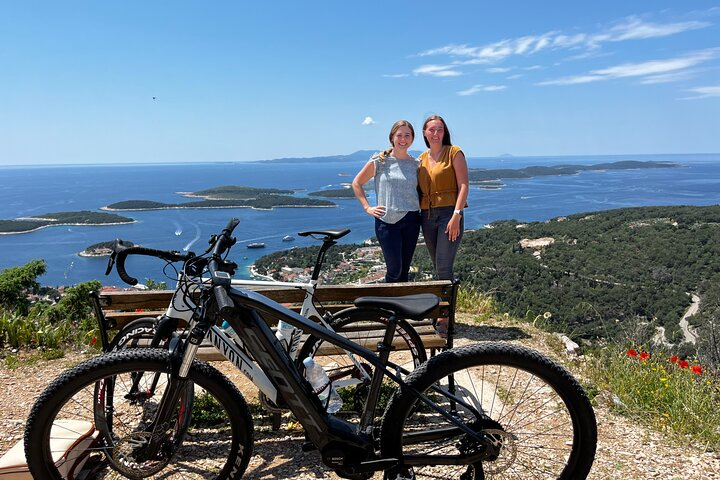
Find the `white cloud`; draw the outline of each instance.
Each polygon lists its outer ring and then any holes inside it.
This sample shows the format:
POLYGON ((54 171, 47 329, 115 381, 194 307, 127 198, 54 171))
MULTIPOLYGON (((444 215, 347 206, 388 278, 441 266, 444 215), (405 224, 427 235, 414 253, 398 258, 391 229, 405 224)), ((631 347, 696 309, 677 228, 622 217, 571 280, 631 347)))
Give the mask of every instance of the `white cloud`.
POLYGON ((613 25, 593 33, 579 33, 567 34, 556 31, 550 31, 540 35, 527 35, 512 39, 506 39, 479 46, 470 46, 466 44, 452 44, 419 52, 418 56, 434 56, 443 55, 463 59, 453 62, 457 65, 463 65, 499 62, 513 55, 529 56, 548 49, 584 49, 589 51, 596 50, 604 43, 664 37, 712 26, 709 22, 694 21, 662 23, 651 23, 635 16, 631 16, 618 21, 613 25))
POLYGON ((514 80, 520 78, 524 76, 523 74, 512 74, 514 75, 507 76, 506 79, 510 80, 514 80))
POLYGON ((699 99, 711 97, 720 97, 720 85, 716 85, 714 86, 708 86, 692 88, 687 90, 689 92, 695 93, 699 95, 683 98, 684 100, 699 99))
POLYGON ((653 84, 668 83, 680 81, 689 79, 695 77, 695 71, 687 71, 673 72, 647 76, 640 81, 641 84, 653 84))
POLYGON ((382 76, 386 78, 402 78, 407 77, 410 75, 408 74, 383 74, 382 76))
POLYGON ((637 63, 628 63, 605 69, 595 70, 591 73, 607 76, 611 78, 655 75, 680 70, 691 67, 703 62, 717 57, 719 53, 717 49, 710 49, 675 58, 637 63))
POLYGON ((463 96, 467 96, 474 95, 481 92, 488 92, 499 91, 503 90, 507 88, 507 86, 499 85, 487 85, 489 86, 481 85, 474 85, 468 89, 461 91, 457 92, 458 95, 463 96))
POLYGON ((603 69, 592 70, 587 74, 567 77, 540 82, 538 85, 572 85, 619 78, 636 77, 645 77, 641 83, 657 83, 671 81, 671 74, 677 79, 682 74, 689 75, 686 69, 690 68, 720 56, 720 48, 712 48, 673 58, 637 63, 627 63, 603 69))
POLYGON ((417 75, 428 75, 442 77, 448 77, 461 76, 462 72, 454 69, 454 66, 448 65, 424 65, 417 68, 412 72, 417 75))
POLYGON ((495 67, 491 67, 493 68, 488 68, 485 70, 489 73, 506 73, 512 70, 511 68, 495 67))
POLYGON ((607 36, 603 40, 615 42, 629 40, 643 39, 663 37, 694 30, 705 28, 712 24, 705 22, 694 21, 660 24, 646 22, 636 17, 632 16, 625 19, 608 30, 604 35, 607 36))
POLYGON ((608 78, 597 75, 579 75, 577 76, 565 77, 557 79, 539 82, 535 85, 545 86, 550 85, 569 85, 589 83, 604 80, 608 78))
POLYGON ((370 125, 375 124, 375 123, 374 119, 370 116, 367 116, 363 119, 362 124, 363 125, 370 125))

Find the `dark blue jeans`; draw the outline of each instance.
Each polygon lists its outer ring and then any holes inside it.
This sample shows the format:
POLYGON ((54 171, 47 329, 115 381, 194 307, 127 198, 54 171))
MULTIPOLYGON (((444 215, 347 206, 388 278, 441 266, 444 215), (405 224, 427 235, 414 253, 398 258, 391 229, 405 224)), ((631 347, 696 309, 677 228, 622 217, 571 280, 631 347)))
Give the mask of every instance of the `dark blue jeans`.
POLYGON ((379 219, 375 218, 375 232, 383 253, 386 265, 385 281, 388 283, 408 281, 408 273, 418 239, 420 227, 420 212, 409 212, 400 220, 394 224, 385 223, 379 219))
POLYGON ((437 274, 438 279, 443 280, 454 280, 453 266, 456 255, 462 236, 464 228, 464 218, 461 219, 460 228, 460 233, 455 241, 451 242, 445 232, 448 223, 453 216, 454 206, 442 207, 432 208, 428 210, 422 210, 422 229, 425 243, 437 274))

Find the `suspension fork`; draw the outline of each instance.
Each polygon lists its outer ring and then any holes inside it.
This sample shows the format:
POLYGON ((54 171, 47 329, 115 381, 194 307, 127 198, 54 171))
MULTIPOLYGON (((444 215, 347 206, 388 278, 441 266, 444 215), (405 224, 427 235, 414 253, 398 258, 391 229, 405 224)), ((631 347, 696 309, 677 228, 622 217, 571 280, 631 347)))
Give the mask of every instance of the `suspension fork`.
MULTIPOLYGON (((162 340, 171 339, 170 348, 173 352, 173 346, 172 339, 177 337, 176 329, 179 323, 178 319, 163 315, 159 320, 151 341, 149 348, 159 348, 162 340)), ((159 380, 159 375, 155 376, 147 392, 139 392, 139 383, 145 372, 138 372, 134 379, 129 391, 129 395, 150 395, 154 394, 156 388, 159 380)))
MULTIPOLYGON (((209 329, 215 321, 214 317, 210 320, 206 318, 204 306, 198 313, 199 320, 192 329, 186 342, 179 342, 180 348, 172 350, 170 366, 171 370, 169 384, 160 401, 160 407, 151 425, 152 436, 144 452, 148 459, 156 456, 163 444, 164 434, 172 424, 177 405, 181 395, 190 381, 188 375, 200 344, 205 337, 209 329)), ((157 375, 153 380, 153 386, 157 384, 157 375)))

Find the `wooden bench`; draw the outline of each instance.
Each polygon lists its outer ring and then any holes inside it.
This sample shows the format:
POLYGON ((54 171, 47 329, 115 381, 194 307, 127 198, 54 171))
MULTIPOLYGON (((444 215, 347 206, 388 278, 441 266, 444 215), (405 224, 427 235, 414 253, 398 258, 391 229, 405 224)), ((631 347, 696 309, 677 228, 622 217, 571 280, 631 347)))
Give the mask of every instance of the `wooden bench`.
MULTIPOLYGON (((325 311, 335 312, 353 306, 352 302, 357 298, 363 296, 398 296, 422 293, 431 293, 440 297, 441 301, 437 308, 429 314, 427 319, 411 322, 421 338, 424 346, 432 355, 437 349, 451 348, 454 328, 456 299, 459 283, 446 281, 420 282, 403 283, 324 285, 318 287, 315 292, 316 303, 320 304, 325 311), (433 320, 442 317, 449 317, 449 327, 447 339, 440 337, 432 325, 433 320)), ((117 331, 134 319, 151 316, 155 317, 163 314, 170 303, 173 291, 144 291, 128 290, 96 292, 93 295, 96 316, 103 327, 103 344, 107 345, 107 332, 117 331)), ((298 311, 305 295, 304 290, 288 287, 250 287, 279 303, 288 304, 290 308, 298 311)), ((198 358, 209 361, 222 361, 226 358, 213 346, 204 341, 198 352, 198 358)), ((362 342, 357 342, 374 350, 382 332, 378 328, 369 337, 367 331, 362 332, 362 342)), ((280 427, 281 418, 279 412, 271 413, 272 428, 276 430, 280 427)), ((398 340, 393 342, 396 347, 403 348, 407 343, 398 340)), ((322 346, 317 354, 327 354, 338 353, 331 350, 324 351, 322 346)), ((353 340, 353 332, 345 332, 346 337, 353 340)), ((332 344, 324 348, 334 349, 332 344)))
MULTIPOLYGON (((335 312, 352 306, 352 300, 362 296, 398 296, 422 293, 433 293, 442 299, 439 306, 429 314, 427 319, 411 322, 420 335, 426 349, 432 350, 452 347, 452 338, 458 283, 447 281, 428 281, 403 283, 320 285, 315 292, 316 302, 326 311, 335 312), (450 321, 448 339, 441 338, 432 326, 432 321, 440 317, 448 317, 450 321)), ((170 302, 173 292, 169 290, 155 291, 124 290, 122 291, 106 291, 96 292, 93 296, 96 301, 96 315, 110 336, 132 320, 144 317, 154 317, 163 314, 170 302)), ((254 286, 250 288, 280 303, 286 304, 291 308, 298 311, 305 295, 303 290, 290 287, 276 287, 254 286)), ((205 360, 224 360, 223 356, 210 345, 201 347, 198 357, 205 360)))

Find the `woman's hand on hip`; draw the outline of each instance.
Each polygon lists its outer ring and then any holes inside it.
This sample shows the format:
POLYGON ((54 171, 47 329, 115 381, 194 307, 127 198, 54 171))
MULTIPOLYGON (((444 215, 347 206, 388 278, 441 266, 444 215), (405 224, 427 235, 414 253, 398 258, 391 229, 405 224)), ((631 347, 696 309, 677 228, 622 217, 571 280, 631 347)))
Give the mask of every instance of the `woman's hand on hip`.
POLYGON ((376 218, 380 218, 384 216, 386 212, 386 207, 381 205, 377 205, 379 206, 368 206, 365 210, 367 214, 371 216, 376 218))

